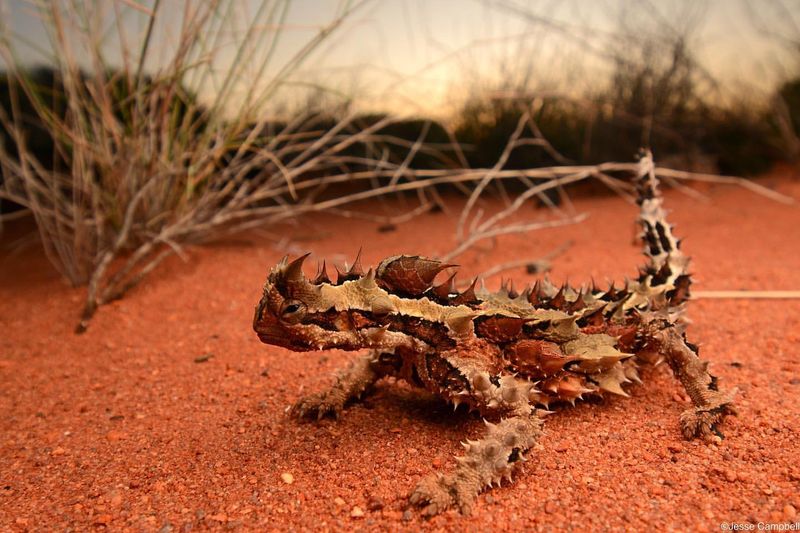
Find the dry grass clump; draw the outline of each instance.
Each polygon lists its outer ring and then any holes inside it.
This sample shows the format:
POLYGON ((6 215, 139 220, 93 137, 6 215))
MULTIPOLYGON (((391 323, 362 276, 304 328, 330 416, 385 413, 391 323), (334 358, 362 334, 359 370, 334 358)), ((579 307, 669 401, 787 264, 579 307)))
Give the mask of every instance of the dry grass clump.
MULTIPOLYGON (((2 169, 0 197, 23 206, 34 216, 48 259, 72 284, 89 286, 79 331, 84 329, 98 307, 121 296, 171 254, 182 254, 182 247, 253 226, 268 225, 311 211, 336 208, 359 198, 356 193, 327 198, 322 192, 331 185, 349 180, 355 166, 374 179, 371 171, 389 166, 377 145, 392 145, 393 139, 378 134, 396 119, 385 117, 362 124, 344 103, 337 111, 297 113, 284 122, 263 111, 305 58, 359 7, 359 3, 344 2, 337 15, 287 61, 274 65, 274 53, 290 1, 266 0, 247 6, 235 2, 187 0, 176 20, 173 6, 157 0, 151 9, 136 2, 30 2, 49 34, 53 69, 49 78, 21 67, 17 46, 24 38, 0 22, 0 54, 9 69, 4 78, 0 122, 0 165, 2 169), (138 16, 146 29, 140 37, 127 36, 124 20, 138 16), (157 42, 166 24, 178 33, 174 43, 157 42), (211 96, 202 102, 198 93, 212 86, 211 96), (117 67, 109 57, 115 54, 121 58, 117 67)), ((403 166, 392 169, 391 184, 403 183, 403 166)), ((418 194, 422 205, 430 203, 423 190, 418 194)), ((362 181, 366 190, 375 182, 362 181)), ((406 150, 416 154, 420 145, 406 150)))

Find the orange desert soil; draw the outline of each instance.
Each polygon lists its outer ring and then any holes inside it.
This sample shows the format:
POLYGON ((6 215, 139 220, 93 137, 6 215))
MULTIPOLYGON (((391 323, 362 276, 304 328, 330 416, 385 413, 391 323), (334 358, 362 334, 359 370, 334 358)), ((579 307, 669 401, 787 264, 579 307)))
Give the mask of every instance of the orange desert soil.
MULTIPOLYGON (((342 420, 302 423, 288 418, 284 411, 296 398, 332 383, 331 373, 354 354, 338 352, 300 354, 261 344, 251 329, 252 314, 268 269, 286 252, 310 251, 342 263, 363 246, 365 266, 396 253, 436 254, 452 247, 453 217, 443 212, 422 216, 390 233, 379 233, 375 223, 319 216, 287 230, 291 248, 255 233, 236 241, 190 249, 188 262, 173 258, 122 300, 101 309, 83 336, 73 334, 84 291, 66 286, 34 247, 12 254, 5 245, 0 267, 0 531, 109 529, 114 531, 265 530, 435 530, 472 531, 665 528, 719 530, 721 523, 800 522, 800 300, 698 299, 689 304, 690 334, 725 387, 739 387, 739 414, 724 423, 725 440, 715 445, 682 440, 677 417, 690 403, 664 365, 644 373, 644 385, 630 387, 630 396, 568 406, 547 418, 546 433, 514 483, 481 495, 470 518, 451 511, 427 521, 406 510, 406 498, 421 476, 451 468, 465 438, 479 438, 484 427, 480 419, 445 406, 431 396, 398 383, 381 383, 374 396, 347 409, 342 420)), ((782 205, 733 186, 705 187, 708 203, 668 190, 667 205, 694 266, 698 290, 800 290, 800 207, 782 205)), ((590 215, 586 223, 520 236, 509 236, 460 258, 462 280, 499 262, 544 254, 569 239, 575 244, 553 263, 552 279, 576 282, 632 277, 643 260, 633 239, 636 208, 613 196, 575 201, 575 208, 590 215)), ((800 177, 790 170, 760 182, 800 199, 800 177)), ((518 270, 511 274, 519 287, 532 277, 518 270)), ((529 208, 525 216, 544 216, 544 210, 529 208)))

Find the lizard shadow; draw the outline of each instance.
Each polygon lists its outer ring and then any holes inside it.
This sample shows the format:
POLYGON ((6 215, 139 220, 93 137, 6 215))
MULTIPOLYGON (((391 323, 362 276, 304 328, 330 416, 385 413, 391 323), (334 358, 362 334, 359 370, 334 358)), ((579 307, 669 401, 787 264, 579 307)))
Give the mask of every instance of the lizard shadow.
POLYGON ((453 405, 444 401, 439 397, 423 389, 412 386, 402 382, 383 382, 376 387, 374 394, 361 403, 367 409, 379 409, 385 411, 387 415, 411 419, 418 423, 449 429, 461 427, 472 422, 477 422, 481 419, 474 410, 471 414, 464 404, 454 411, 453 405))

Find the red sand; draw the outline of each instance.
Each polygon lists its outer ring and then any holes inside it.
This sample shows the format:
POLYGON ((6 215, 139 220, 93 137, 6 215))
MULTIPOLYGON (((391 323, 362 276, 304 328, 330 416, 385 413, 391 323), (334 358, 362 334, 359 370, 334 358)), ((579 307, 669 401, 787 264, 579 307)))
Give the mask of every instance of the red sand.
MULTIPOLYGON (((222 529, 519 530, 575 527, 625 529, 645 527, 718 530, 721 522, 800 522, 800 406, 800 300, 700 300, 690 303, 691 335, 726 387, 738 386, 740 415, 723 425, 727 438, 717 446, 681 440, 677 416, 689 403, 664 366, 645 374, 645 385, 631 388, 631 396, 563 409, 549 418, 541 445, 514 484, 481 495, 471 518, 451 512, 427 521, 405 511, 407 495, 422 476, 452 467, 462 439, 479 437, 484 424, 406 386, 386 383, 364 403, 349 408, 340 422, 300 423, 283 414, 292 401, 331 382, 331 372, 352 354, 335 353, 296 354, 261 344, 251 330, 251 315, 267 270, 283 253, 254 236, 251 244, 241 242, 193 249, 188 264, 175 258, 124 299, 101 310, 83 337, 72 334, 84 292, 66 286, 35 251, 0 259, 0 530, 83 530, 95 526, 114 530, 151 531, 222 529)), ((666 200, 699 280, 696 289, 800 289, 800 208, 781 205, 734 187, 706 189, 713 202, 705 204, 670 191, 666 200)), ((641 259, 632 241, 635 208, 611 197, 575 203, 591 217, 582 225, 501 239, 496 247, 461 259, 465 276, 498 262, 545 253, 569 238, 576 244, 553 264, 555 280, 617 279, 634 274, 641 259)), ((299 247, 329 258, 351 256, 363 244, 365 264, 398 252, 433 254, 449 248, 453 224, 446 214, 430 214, 403 226, 396 233, 377 233, 375 224, 319 218, 296 230, 298 238, 335 233, 321 241, 299 241, 299 247)), ((800 199, 800 183, 795 176, 765 182, 800 199)), ((522 272, 515 275, 518 285, 530 280, 522 272)))

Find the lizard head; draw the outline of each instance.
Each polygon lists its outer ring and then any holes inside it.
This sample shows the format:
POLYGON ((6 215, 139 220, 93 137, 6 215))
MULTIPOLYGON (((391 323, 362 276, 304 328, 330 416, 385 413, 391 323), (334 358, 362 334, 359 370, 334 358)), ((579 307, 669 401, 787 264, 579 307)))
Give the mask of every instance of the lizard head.
POLYGON ((322 295, 321 286, 327 279, 327 274, 320 274, 317 280, 311 281, 306 278, 303 272, 303 264, 309 253, 290 262, 286 256, 270 271, 263 289, 263 295, 256 308, 253 327, 262 342, 280 346, 296 351, 307 351, 330 348, 330 343, 333 324, 328 324, 329 320, 325 320, 327 314, 320 308, 325 308, 322 295))
POLYGON ((399 313, 398 306, 406 302, 416 305, 414 298, 424 294, 434 298, 448 298, 452 275, 446 286, 432 287, 431 283, 436 274, 449 266, 438 261, 413 256, 395 256, 382 261, 376 269, 363 272, 359 257, 346 272, 339 272, 335 284, 329 279, 324 264, 314 280, 307 279, 302 269, 307 254, 290 262, 285 258, 272 268, 265 283, 262 297, 256 307, 253 326, 261 341, 297 351, 334 349, 355 350, 365 348, 395 348, 410 341, 408 337, 390 326, 399 313))

